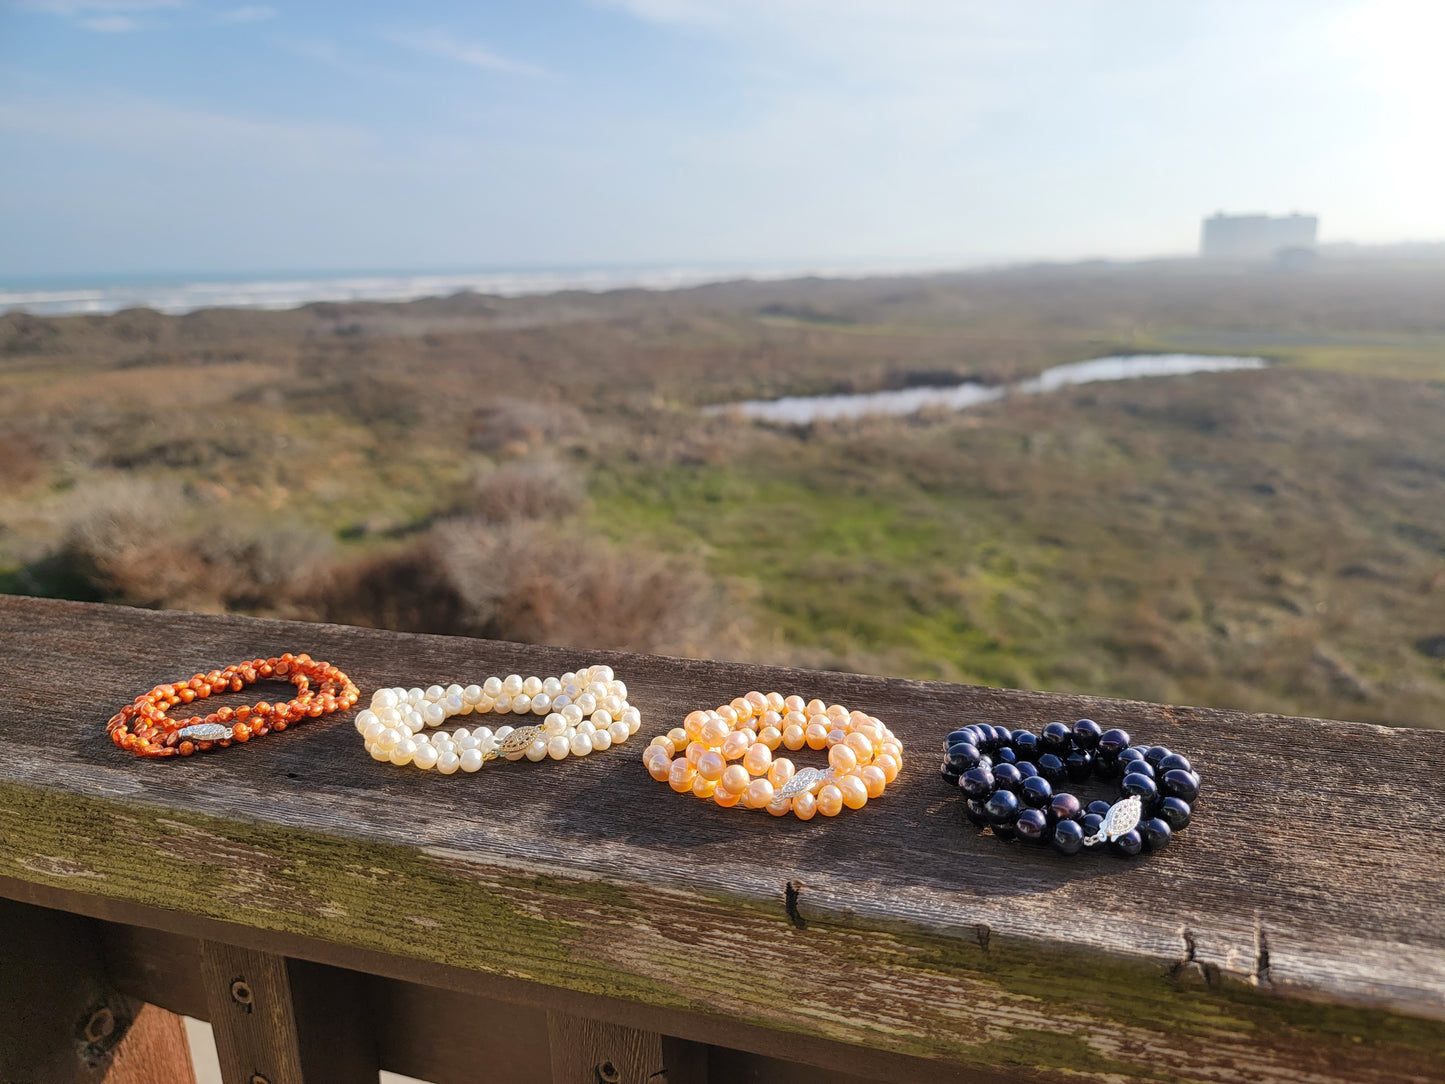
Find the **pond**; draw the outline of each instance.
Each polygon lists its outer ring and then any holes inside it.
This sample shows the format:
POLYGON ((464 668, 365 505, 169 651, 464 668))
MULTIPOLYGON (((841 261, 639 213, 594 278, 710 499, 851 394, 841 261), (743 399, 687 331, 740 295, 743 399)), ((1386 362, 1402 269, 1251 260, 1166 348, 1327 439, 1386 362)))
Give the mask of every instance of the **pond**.
POLYGON ((1052 367, 1036 377, 1010 385, 994 386, 972 381, 949 387, 923 387, 864 393, 744 401, 711 406, 705 412, 715 414, 737 411, 747 417, 764 422, 799 425, 816 421, 885 414, 908 415, 929 408, 960 410, 1013 395, 1042 394, 1062 388, 1097 382, 1203 373, 1261 369, 1268 364, 1260 357, 1177 354, 1106 357, 1052 367))

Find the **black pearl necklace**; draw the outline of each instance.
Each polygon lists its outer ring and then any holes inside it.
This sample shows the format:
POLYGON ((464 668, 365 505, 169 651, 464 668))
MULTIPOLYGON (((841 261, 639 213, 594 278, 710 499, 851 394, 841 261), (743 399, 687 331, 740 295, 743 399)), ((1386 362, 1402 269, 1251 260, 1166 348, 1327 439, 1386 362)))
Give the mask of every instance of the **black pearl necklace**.
POLYGON ((1200 791, 1200 778, 1186 758, 1162 746, 1134 747, 1124 729, 1102 730, 1093 720, 1081 719, 1071 727, 1061 722, 1048 723, 1040 734, 985 724, 967 725, 948 734, 941 771, 944 780, 964 793, 968 819, 1002 839, 1051 845, 1060 854, 1073 855, 1088 847, 1104 844, 1115 854, 1126 857, 1164 848, 1173 834, 1187 827, 1200 791), (1060 785, 1085 782, 1091 777, 1118 782, 1120 799, 1113 803, 1095 801, 1086 805, 1060 785))

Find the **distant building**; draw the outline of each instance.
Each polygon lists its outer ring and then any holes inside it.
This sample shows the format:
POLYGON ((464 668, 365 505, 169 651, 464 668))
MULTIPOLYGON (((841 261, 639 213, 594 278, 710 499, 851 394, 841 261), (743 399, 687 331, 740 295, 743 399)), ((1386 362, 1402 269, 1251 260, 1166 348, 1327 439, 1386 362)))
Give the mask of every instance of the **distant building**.
POLYGON ((1205 259, 1254 260, 1299 259, 1302 254, 1312 254, 1315 247, 1319 219, 1312 215, 1293 214, 1286 216, 1252 215, 1226 215, 1221 212, 1203 220, 1200 255, 1205 259))

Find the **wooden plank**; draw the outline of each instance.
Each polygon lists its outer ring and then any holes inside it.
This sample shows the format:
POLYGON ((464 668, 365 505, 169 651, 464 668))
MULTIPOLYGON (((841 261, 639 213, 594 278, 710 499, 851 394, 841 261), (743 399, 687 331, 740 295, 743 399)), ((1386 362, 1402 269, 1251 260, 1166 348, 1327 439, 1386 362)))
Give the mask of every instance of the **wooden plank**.
POLYGON ((179 1017, 119 992, 107 980, 97 936, 96 922, 80 917, 0 899, 0 1007, 0 1081, 28 1084, 193 1084, 189 1053, 179 1017))
POLYGON ((0 737, 13 752, 0 767, 0 876, 143 907, 164 908, 348 953, 428 964, 648 1007, 644 1030, 679 1033, 654 1021, 678 1013, 992 1071, 1069 1069, 1097 1078, 1155 1072, 1202 1080, 1250 1072, 1258 1079, 1384 1080, 1430 1075, 1445 1051, 1445 934, 1437 924, 1445 734, 1140 704, 378 632, 5 598, 0 604, 0 737), (239 750, 172 764, 145 764, 116 754, 99 733, 116 704, 157 682, 242 656, 303 649, 342 665, 364 688, 511 672, 554 674, 595 657, 616 667, 644 715, 644 738, 748 688, 792 690, 864 708, 886 719, 915 755, 885 798, 855 815, 803 824, 703 806, 649 780, 629 749, 556 765, 492 765, 475 778, 379 768, 366 758, 347 719, 323 720, 239 750), (931 769, 940 733, 963 720, 1032 724, 1083 715, 1185 751, 1204 772, 1209 796, 1194 827, 1164 854, 1130 863, 1095 854, 1070 862, 971 833, 931 769))
POLYGON ((547 1018, 551 1074, 551 1084, 654 1084, 657 1078, 667 1079, 670 1084, 691 1084, 691 1082, 673 1082, 664 1065, 661 1035, 654 1032, 647 1032, 560 1013, 548 1013, 547 1018))
POLYGON ((224 1083, 232 1084, 372 1084, 378 1074, 373 1045, 360 998, 346 998, 344 984, 328 977, 329 969, 288 961, 285 957, 206 940, 200 944, 200 969, 224 1083))

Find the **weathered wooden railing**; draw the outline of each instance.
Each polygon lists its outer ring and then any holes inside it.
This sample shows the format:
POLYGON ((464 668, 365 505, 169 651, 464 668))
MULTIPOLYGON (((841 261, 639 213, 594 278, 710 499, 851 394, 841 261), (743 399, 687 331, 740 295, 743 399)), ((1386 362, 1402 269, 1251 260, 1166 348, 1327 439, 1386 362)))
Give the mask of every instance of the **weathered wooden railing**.
POLYGON ((1445 734, 1142 704, 287 623, 5 598, 0 612, 0 896, 0 1081, 183 1081, 189 1075, 173 1012, 211 1020, 227 1084, 375 1081, 378 1066, 435 1081, 663 1081, 780 1081, 1104 1079, 1373 1081, 1445 1078, 1445 734), (182 761, 140 762, 113 749, 102 726, 120 702, 164 679, 289 649, 337 662, 365 689, 491 673, 556 674, 597 656, 618 669, 646 720, 637 746, 560 764, 492 764, 475 777, 383 769, 364 756, 349 716, 327 718, 240 749, 182 761), (935 774, 940 735, 963 720, 1036 724, 1086 715, 1188 752, 1209 788, 1194 825, 1162 854, 1131 861, 1087 853, 1072 860, 976 835, 935 774), (686 714, 752 688, 817 695, 881 715, 904 740, 908 761, 897 785, 859 814, 807 822, 716 809, 651 781, 637 759, 642 745, 686 714))

